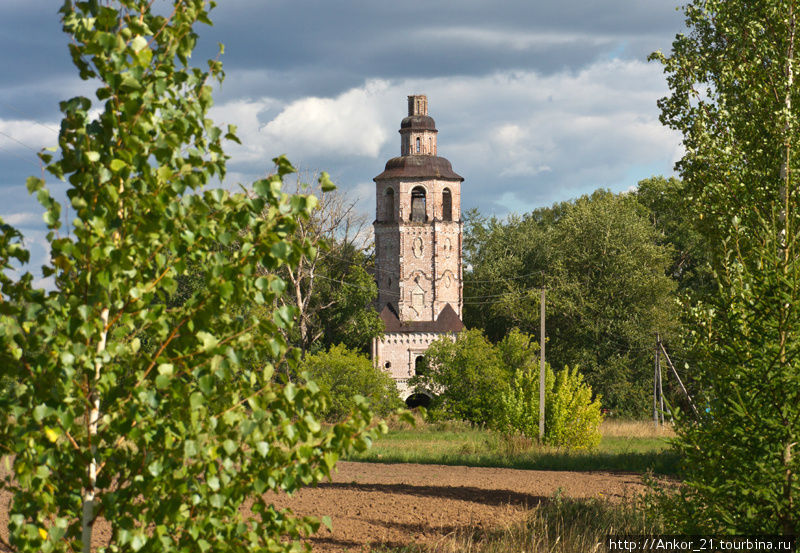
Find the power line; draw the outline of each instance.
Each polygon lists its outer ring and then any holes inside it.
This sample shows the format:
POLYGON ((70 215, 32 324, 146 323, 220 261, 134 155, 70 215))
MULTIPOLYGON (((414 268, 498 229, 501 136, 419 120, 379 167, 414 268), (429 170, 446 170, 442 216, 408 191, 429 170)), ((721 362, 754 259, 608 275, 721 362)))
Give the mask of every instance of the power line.
POLYGON ((2 151, 13 156, 25 161, 28 162, 33 161, 28 157, 26 157, 12 150, 0 146, 0 151, 2 151))
POLYGON ((2 105, 11 110, 21 115, 26 118, 25 121, 32 121, 36 125, 40 126, 57 134, 59 133, 59 130, 49 126, 43 124, 39 122, 34 119, 27 119, 27 115, 19 109, 11 105, 6 102, 2 102, 2 105))
POLYGON ((6 133, 2 131, 0 131, 0 135, 2 135, 23 146, 37 153, 40 151, 36 149, 25 143, 6 133))

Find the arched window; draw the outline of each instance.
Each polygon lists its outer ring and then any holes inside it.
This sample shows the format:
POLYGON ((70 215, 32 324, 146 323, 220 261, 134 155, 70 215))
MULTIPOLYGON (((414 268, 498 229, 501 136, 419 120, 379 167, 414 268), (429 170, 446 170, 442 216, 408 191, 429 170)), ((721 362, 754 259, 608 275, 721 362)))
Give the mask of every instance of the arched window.
POLYGON ((413 188, 411 194, 411 216, 410 220, 413 222, 427 222, 426 201, 426 193, 424 188, 418 186, 413 188))
POLYGON ((421 355, 416 357, 415 364, 415 375, 420 376, 425 375, 427 371, 427 363, 424 357, 421 355))
POLYGON ((395 221, 395 197, 393 188, 388 188, 385 193, 384 208, 384 221, 395 221))
POLYGON ((442 219, 446 221, 452 221, 452 196, 450 191, 447 187, 443 190, 442 203, 442 219))
POLYGON ((418 136, 416 139, 416 153, 419 153, 420 151, 420 139, 418 136))

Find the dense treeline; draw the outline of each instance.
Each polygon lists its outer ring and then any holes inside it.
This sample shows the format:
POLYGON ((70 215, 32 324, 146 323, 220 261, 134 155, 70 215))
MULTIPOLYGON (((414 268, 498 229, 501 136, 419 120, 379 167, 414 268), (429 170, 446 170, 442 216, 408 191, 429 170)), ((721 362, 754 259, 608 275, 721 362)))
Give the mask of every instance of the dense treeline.
POLYGON ((484 217, 475 210, 468 212, 464 236, 465 278, 465 323, 470 328, 482 328, 492 340, 499 340, 515 327, 531 333, 538 333, 540 289, 547 288, 547 315, 548 361, 555 367, 579 367, 596 394, 603 395, 603 406, 620 415, 645 415, 651 403, 654 346, 656 333, 679 350, 680 307, 678 301, 687 291, 702 293, 709 285, 710 279, 700 239, 687 218, 681 181, 658 177, 642 181, 635 192, 616 194, 604 190, 522 215, 512 215, 504 219, 484 217))

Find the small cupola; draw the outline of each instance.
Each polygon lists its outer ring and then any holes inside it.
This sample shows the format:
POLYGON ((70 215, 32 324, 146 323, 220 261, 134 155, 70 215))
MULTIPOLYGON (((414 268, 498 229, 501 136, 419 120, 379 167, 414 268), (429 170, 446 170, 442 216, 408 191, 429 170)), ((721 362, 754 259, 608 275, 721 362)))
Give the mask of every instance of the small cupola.
POLYGON ((401 139, 401 156, 418 155, 437 156, 437 132, 434 120, 428 114, 428 101, 426 95, 410 95, 408 99, 408 116, 402 120, 400 129, 401 139))

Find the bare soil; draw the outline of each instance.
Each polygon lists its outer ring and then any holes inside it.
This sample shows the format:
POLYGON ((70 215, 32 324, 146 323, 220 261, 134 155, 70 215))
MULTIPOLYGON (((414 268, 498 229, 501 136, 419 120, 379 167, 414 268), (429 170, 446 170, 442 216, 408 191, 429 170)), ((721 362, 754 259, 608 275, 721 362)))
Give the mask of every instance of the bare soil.
MULTIPOLYGON (((644 489, 640 476, 633 474, 590 472, 529 471, 524 470, 431 465, 340 462, 333 480, 300 491, 292 497, 273 495, 272 500, 277 507, 290 507, 297 515, 330 516, 333 524, 332 532, 323 526, 311 540, 314 551, 336 553, 351 551, 367 551, 370 546, 398 546, 414 543, 439 541, 472 528, 501 528, 524 520, 527 509, 552 497, 560 487, 563 496, 577 498, 604 497, 613 501, 636 495, 644 489)), ((10 499, 7 493, 0 493, 0 535, 7 539, 8 508, 10 499)), ((100 520, 95 527, 93 546, 106 544, 111 531, 108 522, 100 520)))

